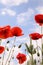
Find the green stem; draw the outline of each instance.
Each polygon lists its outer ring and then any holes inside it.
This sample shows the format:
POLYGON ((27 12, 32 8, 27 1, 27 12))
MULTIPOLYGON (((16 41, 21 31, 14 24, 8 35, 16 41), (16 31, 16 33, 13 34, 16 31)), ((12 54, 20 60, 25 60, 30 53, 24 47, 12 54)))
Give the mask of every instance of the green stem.
POLYGON ((27 62, 27 65, 29 65, 29 59, 27 62))
MULTIPOLYGON (((5 52, 4 50, 2 61, 2 65, 3 65, 4 61, 4 58, 5 52)), ((5 46, 5 50, 7 45, 7 43, 5 46)))
MULTIPOLYGON (((11 61, 13 54, 14 50, 12 50, 12 54, 9 60, 10 61, 11 61)), ((10 65, 10 62, 8 62, 8 65, 10 65)))
MULTIPOLYGON (((5 51, 4 51, 2 59, 2 65, 3 65, 4 61, 4 59, 5 51)), ((7 44, 6 42, 5 48, 6 50, 7 44)))
POLYGON ((0 44, 1 46, 2 39, 0 39, 0 44))
POLYGON ((33 53, 31 56, 31 65, 35 64, 33 62, 33 53))
MULTIPOLYGON (((33 54, 31 54, 31 65, 33 65, 33 54)), ((30 37, 30 47, 32 44, 32 39, 30 37)), ((32 50, 31 51, 32 53, 32 50)))
POLYGON ((36 39, 37 50, 37 52, 39 52, 38 48, 38 44, 36 39))
MULTIPOLYGON (((41 39, 42 47, 42 65, 43 65, 43 38, 41 39)), ((41 25, 41 34, 43 34, 43 27, 41 25)))
POLYGON ((32 45, 32 39, 30 37, 30 45, 32 45))
POLYGON ((42 65, 43 63, 43 43, 42 45, 42 65))
MULTIPOLYGON (((5 65, 6 65, 8 61, 12 50, 14 46, 14 42, 13 45, 10 51, 7 59, 5 65)), ((14 41, 15 43, 16 38, 16 36, 14 41)))

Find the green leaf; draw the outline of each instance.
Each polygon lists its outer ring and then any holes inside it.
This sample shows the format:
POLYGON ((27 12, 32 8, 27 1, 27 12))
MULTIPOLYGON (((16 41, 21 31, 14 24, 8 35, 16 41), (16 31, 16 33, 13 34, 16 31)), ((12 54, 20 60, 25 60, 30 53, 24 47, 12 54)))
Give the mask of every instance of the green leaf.
POLYGON ((29 48, 27 44, 25 42, 25 45, 27 49, 28 52, 29 50, 29 48))
POLYGON ((28 52, 31 54, 32 54, 31 48, 27 46, 29 45, 25 44, 26 47, 28 52))
POLYGON ((36 53, 36 49, 34 49, 33 52, 34 55, 36 53))
POLYGON ((30 45, 30 50, 33 50, 33 45, 30 45))

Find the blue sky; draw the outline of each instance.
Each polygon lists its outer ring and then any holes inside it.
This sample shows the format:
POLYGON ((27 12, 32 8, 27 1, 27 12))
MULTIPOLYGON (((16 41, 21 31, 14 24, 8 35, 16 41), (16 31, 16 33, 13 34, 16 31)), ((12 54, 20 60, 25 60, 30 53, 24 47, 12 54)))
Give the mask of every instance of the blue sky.
POLYGON ((43 13, 43 0, 37 0, 39 1, 35 0, 22 0, 24 1, 20 0, 16 1, 18 0, 14 1, 16 0, 0 0, 0 26, 8 25, 15 26, 19 26, 24 30, 22 31, 26 34, 24 35, 27 35, 32 32, 34 32, 34 28, 36 28, 36 26, 34 18, 35 14, 42 13, 43 13))
MULTIPOLYGON (((43 14, 43 0, 0 0, 0 26, 4 26, 9 25, 12 27, 14 26, 18 26, 22 28, 23 30, 24 36, 17 39, 17 41, 19 44, 18 40, 21 42, 25 41, 30 33, 38 31, 36 32, 40 32, 40 28, 35 22, 34 16, 37 14, 43 14)), ((27 40, 27 42, 28 42, 28 41, 27 40)), ((22 50, 23 50, 23 49, 22 48, 22 50)))

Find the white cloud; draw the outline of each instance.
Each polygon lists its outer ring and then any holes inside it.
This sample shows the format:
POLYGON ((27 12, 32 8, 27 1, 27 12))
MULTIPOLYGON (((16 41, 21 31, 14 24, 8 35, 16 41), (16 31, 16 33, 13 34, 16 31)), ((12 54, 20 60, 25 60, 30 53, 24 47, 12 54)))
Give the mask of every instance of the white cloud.
POLYGON ((6 12, 4 11, 1 12, 2 15, 6 15, 6 12))
POLYGON ((1 3, 8 6, 14 6, 12 5, 16 6, 19 5, 23 3, 27 3, 29 1, 27 0, 0 0, 0 4, 1 3))
POLYGON ((39 12, 37 13, 43 14, 43 6, 40 6, 35 9, 39 12))
POLYGON ((25 21, 30 20, 31 15, 34 14, 34 10, 29 8, 26 12, 22 13, 21 12, 18 16, 17 14, 17 23, 19 24, 23 24, 24 25, 28 23, 25 21))
POLYGON ((16 12, 10 9, 5 8, 1 10, 1 15, 5 15, 8 14, 10 16, 15 16, 16 14, 16 12))

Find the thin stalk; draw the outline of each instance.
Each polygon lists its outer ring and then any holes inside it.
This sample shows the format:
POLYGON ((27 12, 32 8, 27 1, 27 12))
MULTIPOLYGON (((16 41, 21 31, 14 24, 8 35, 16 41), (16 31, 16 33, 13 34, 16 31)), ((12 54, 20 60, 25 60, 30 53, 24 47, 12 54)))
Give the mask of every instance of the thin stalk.
POLYGON ((0 39, 0 44, 1 46, 2 39, 0 39))
POLYGON ((31 56, 31 65, 34 65, 33 60, 33 53, 31 56))
POLYGON ((27 62, 27 65, 29 65, 29 59, 27 62))
MULTIPOLYGON (((3 65, 4 61, 4 58, 5 52, 4 50, 2 61, 2 65, 3 65)), ((7 45, 7 43, 5 46, 5 50, 7 45)))
POLYGON ((28 65, 32 64, 31 63, 31 57, 28 53, 28 57, 30 58, 30 62, 28 59, 27 64, 28 65))
POLYGON ((37 50, 37 52, 39 52, 38 48, 38 44, 36 39, 37 50))
MULTIPOLYGON (((7 59, 5 65, 7 64, 9 58, 14 45, 14 42, 13 45, 10 51, 7 59)), ((14 41, 15 43, 16 38, 16 36, 14 41)))
POLYGON ((32 39, 30 37, 30 45, 32 45, 32 39))
MULTIPOLYGON (((31 65, 33 65, 33 54, 31 54, 31 65)), ((30 37, 30 47, 32 44, 32 39, 30 37)), ((32 50, 31 51, 32 53, 32 50)))
MULTIPOLYGON (((43 63, 43 38, 41 38, 41 40, 42 46, 41 44, 42 48, 42 65, 43 63)), ((43 34, 43 27, 41 25, 41 34, 43 34)))
POLYGON ((10 62, 12 58, 14 50, 12 50, 12 54, 8 63, 8 65, 10 65, 10 62))

